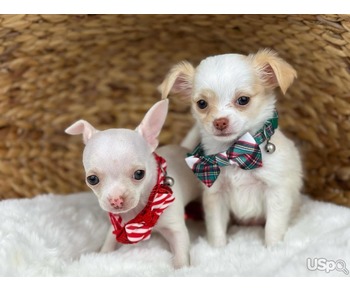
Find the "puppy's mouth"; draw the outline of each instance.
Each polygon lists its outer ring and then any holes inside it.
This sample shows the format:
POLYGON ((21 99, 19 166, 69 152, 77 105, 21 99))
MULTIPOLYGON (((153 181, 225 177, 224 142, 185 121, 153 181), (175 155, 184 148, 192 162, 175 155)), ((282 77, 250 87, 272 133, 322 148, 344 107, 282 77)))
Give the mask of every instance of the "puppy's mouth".
POLYGON ((213 134, 216 139, 221 140, 225 140, 235 138, 236 134, 237 135, 236 133, 231 131, 228 132, 224 131, 214 131, 213 134))
POLYGON ((219 137, 229 137, 233 135, 235 133, 217 133, 215 134, 214 135, 214 136, 219 137))
POLYGON ((223 142, 227 142, 235 140, 237 137, 237 133, 233 132, 215 132, 214 131, 213 136, 217 141, 223 142))

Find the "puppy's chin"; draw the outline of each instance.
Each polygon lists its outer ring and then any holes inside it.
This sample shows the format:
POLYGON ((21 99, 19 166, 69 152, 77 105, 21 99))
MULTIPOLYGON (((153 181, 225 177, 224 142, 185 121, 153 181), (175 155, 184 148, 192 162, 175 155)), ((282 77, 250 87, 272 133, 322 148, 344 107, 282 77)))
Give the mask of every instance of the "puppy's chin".
POLYGON ((217 141, 224 143, 231 142, 235 141, 238 137, 239 139, 239 133, 233 132, 226 132, 228 133, 223 132, 219 132, 213 131, 210 135, 217 141))
POLYGON ((237 138, 237 134, 229 133, 227 134, 213 134, 214 139, 221 142, 227 142, 235 140, 237 138))

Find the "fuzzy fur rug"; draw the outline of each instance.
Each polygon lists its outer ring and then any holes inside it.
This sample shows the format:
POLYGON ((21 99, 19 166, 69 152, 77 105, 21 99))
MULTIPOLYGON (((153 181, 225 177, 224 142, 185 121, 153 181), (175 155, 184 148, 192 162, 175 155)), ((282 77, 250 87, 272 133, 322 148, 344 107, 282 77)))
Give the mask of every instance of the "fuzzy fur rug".
POLYGON ((206 242, 204 222, 187 220, 191 236, 191 252, 192 266, 177 270, 172 269, 171 254, 165 241, 157 234, 153 234, 150 240, 132 246, 126 245, 109 254, 101 254, 97 252, 102 244, 109 226, 107 214, 101 210, 94 195, 89 192, 65 196, 55 195, 43 195, 30 199, 14 199, 0 201, 0 276, 152 276, 308 276, 346 276, 341 264, 346 263, 346 269, 350 270, 350 209, 332 204, 314 201, 306 197, 303 198, 303 205, 299 214, 292 222, 283 242, 271 248, 265 248, 263 241, 264 231, 262 227, 243 227, 233 226, 229 228, 229 242, 225 248, 213 248, 206 242), (336 262, 341 259, 345 262, 336 262))

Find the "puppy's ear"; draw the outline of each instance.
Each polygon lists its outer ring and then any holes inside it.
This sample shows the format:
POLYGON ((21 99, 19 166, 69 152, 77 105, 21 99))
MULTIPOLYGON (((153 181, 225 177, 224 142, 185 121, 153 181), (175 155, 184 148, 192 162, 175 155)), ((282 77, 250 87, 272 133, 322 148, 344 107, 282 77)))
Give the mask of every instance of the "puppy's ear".
POLYGON ((80 120, 74 123, 65 130, 66 133, 72 135, 78 135, 83 134, 83 141, 85 145, 90 138, 95 134, 95 133, 100 132, 94 128, 91 124, 84 120, 80 120))
POLYGON ((264 50, 260 50, 257 54, 248 56, 252 58, 253 65, 257 71, 259 77, 263 82, 266 87, 273 88, 280 87, 284 95, 287 90, 297 76, 297 74, 293 67, 277 55, 277 53, 271 50, 265 49, 264 50))
POLYGON ((188 99, 191 95, 193 83, 193 79, 195 70, 193 66, 187 61, 184 61, 179 63, 173 67, 171 69, 164 80, 161 85, 158 86, 158 89, 161 93, 161 98, 163 99, 167 98, 170 92, 174 94, 180 94, 188 99))
POLYGON ((162 128, 166 118, 168 110, 168 99, 160 101, 153 105, 149 111, 148 111, 140 124, 135 130, 140 133, 151 147, 152 153, 157 147, 159 142, 158 137, 162 128))

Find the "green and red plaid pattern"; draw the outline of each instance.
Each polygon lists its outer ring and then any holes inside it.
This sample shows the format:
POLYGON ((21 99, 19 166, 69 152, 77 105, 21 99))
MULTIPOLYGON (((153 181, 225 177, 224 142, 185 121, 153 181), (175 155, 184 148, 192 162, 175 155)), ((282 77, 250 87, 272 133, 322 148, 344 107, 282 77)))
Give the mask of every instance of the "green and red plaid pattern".
POLYGON ((241 168, 245 170, 251 170, 262 166, 262 154, 259 145, 263 143, 265 140, 270 139, 278 125, 278 115, 276 110, 272 119, 267 120, 262 128, 253 137, 251 134, 247 133, 237 140, 227 151, 212 155, 206 155, 201 144, 196 147, 193 152, 188 154, 186 161, 189 165, 194 173, 207 187, 211 187, 213 185, 220 173, 220 168, 233 164, 237 164, 241 168), (191 164, 190 161, 194 158, 197 161, 191 164))

